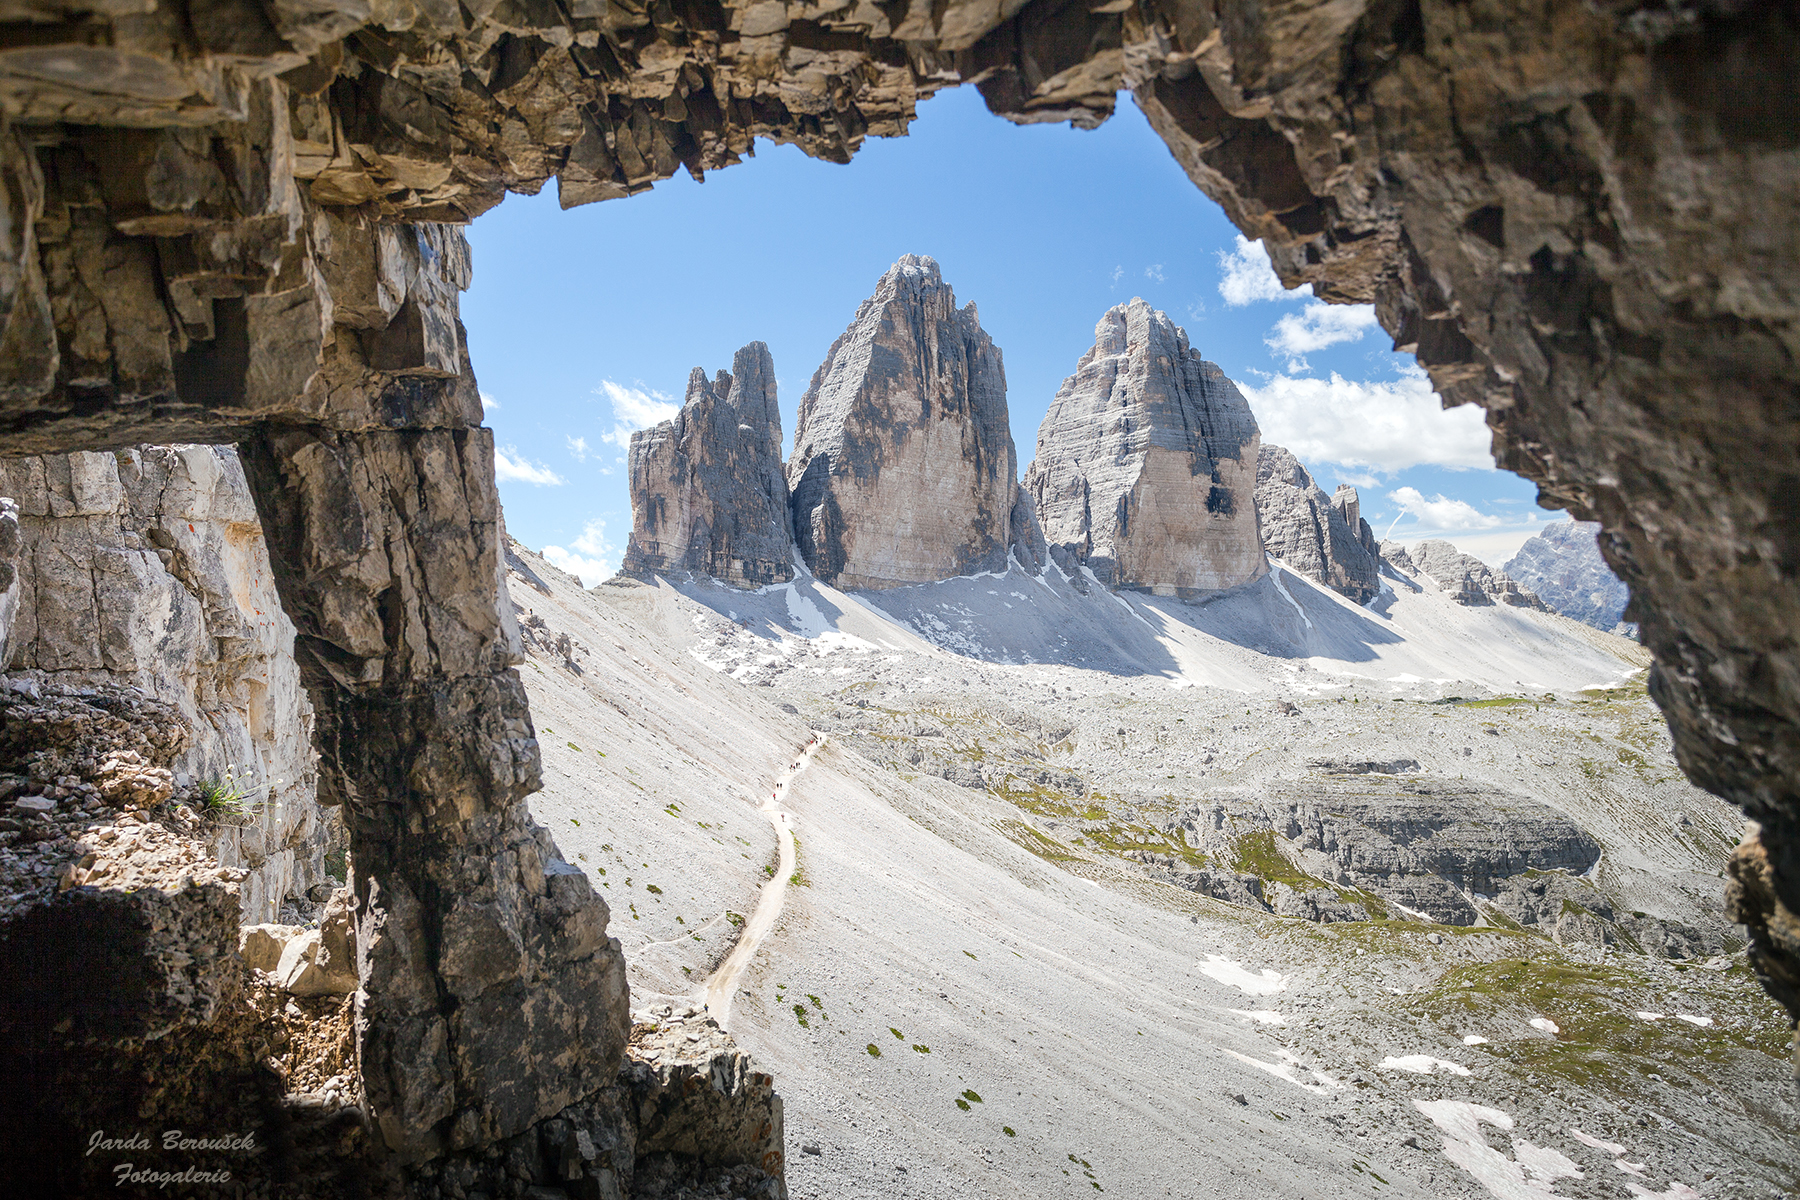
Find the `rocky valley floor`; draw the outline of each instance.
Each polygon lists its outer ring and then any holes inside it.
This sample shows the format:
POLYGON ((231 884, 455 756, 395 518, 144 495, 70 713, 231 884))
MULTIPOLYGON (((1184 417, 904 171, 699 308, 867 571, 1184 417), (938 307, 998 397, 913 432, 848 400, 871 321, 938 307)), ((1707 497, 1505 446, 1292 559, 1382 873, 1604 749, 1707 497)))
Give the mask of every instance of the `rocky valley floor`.
POLYGON ((1642 648, 1544 613, 1459 606, 1397 571, 1366 609, 1284 571, 1203 607, 1019 571, 872 594, 842 594, 808 579, 751 592, 700 582, 616 582, 590 590, 514 545, 509 582, 529 646, 524 672, 544 753, 546 786, 532 807, 609 904, 639 1009, 694 1004, 775 870, 777 835, 761 804, 816 730, 828 738, 782 797, 799 850, 780 918, 747 970, 726 1024, 784 1096, 789 1189, 797 1197, 1281 1196, 1770 1197, 1800 1186, 1800 1146, 1783 1019, 1745 969, 1741 940, 1720 913, 1721 867, 1742 826, 1734 810, 1684 782, 1642 683, 1642 648))

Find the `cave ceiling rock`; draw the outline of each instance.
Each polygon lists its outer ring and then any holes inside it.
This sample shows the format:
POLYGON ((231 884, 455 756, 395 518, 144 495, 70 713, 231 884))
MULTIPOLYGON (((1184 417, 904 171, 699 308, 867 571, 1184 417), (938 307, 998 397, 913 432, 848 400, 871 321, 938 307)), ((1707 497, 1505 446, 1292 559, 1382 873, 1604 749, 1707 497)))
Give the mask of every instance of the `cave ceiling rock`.
POLYGON ((466 1022, 535 979, 593 1013, 624 1014, 621 974, 569 928, 605 912, 598 900, 545 901, 522 800, 535 785, 535 743, 497 615, 491 452, 454 304, 469 270, 458 227, 513 192, 534 193, 555 179, 564 206, 636 194, 684 167, 696 177, 745 157, 760 136, 842 163, 869 137, 903 134, 921 98, 966 81, 1008 120, 1099 124, 1128 87, 1181 166, 1245 233, 1264 240, 1280 278, 1333 302, 1371 303, 1398 347, 1415 353, 1446 402, 1485 408, 1499 463, 1539 483, 1543 503, 1603 524, 1602 552, 1627 583, 1683 769, 1761 822, 1734 892, 1765 979, 1800 978, 1789 929, 1800 906, 1800 586, 1800 120, 1800 17, 1780 2, 1347 0, 1089 0, 721 5, 711 0, 268 0, 16 0, 0 58, 0 452, 11 456, 173 441, 241 441, 319 715, 322 782, 348 809, 371 955, 362 1062, 376 1113, 407 1154, 479 1144, 548 1112, 617 1058, 613 1029, 571 1061, 547 1049, 579 1025, 523 1010, 511 1061, 466 1022), (421 932, 444 928, 462 897, 482 909, 456 925, 508 965, 487 988, 433 960, 421 932))

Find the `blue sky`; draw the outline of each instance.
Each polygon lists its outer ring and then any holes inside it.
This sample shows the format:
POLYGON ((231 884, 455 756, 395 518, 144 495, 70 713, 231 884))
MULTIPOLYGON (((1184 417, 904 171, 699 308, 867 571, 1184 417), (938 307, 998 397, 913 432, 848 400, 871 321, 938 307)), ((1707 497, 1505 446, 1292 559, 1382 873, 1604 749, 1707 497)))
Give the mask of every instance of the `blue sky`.
POLYGON ((809 160, 796 149, 759 142, 756 157, 696 183, 683 174, 642 195, 561 212, 553 184, 537 197, 513 196, 471 225, 476 281, 462 302, 473 361, 501 453, 500 489, 511 534, 594 583, 616 568, 632 523, 623 450, 631 430, 671 415, 693 366, 727 370, 738 346, 760 339, 772 348, 789 445, 798 402, 821 359, 890 263, 908 252, 934 256, 961 303, 976 301, 983 325, 1003 352, 1020 469, 1033 457, 1038 425, 1106 309, 1140 295, 1185 328, 1192 343, 1244 388, 1268 441, 1289 447, 1329 493, 1339 481, 1357 484, 1375 532, 1407 542, 1437 536, 1497 564, 1553 515, 1537 509, 1532 485, 1491 465, 1485 428, 1472 408, 1443 413, 1410 356, 1396 355, 1367 308, 1328 306, 1278 287, 1259 245, 1244 242, 1216 205, 1190 183, 1126 95, 1115 118, 1095 132, 1056 126, 1015 127, 987 113, 974 89, 960 88, 923 103, 907 139, 870 139, 848 167, 809 160))

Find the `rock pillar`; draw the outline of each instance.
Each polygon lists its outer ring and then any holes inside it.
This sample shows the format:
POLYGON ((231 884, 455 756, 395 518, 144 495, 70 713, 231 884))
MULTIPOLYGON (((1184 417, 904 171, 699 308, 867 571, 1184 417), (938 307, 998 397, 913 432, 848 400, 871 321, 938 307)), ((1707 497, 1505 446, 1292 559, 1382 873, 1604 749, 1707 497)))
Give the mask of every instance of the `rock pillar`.
MULTIPOLYGON (((389 1147, 411 1162, 508 1138, 613 1081, 628 1030, 628 996, 619 944, 606 938, 607 909, 579 870, 559 860, 547 833, 533 824, 524 801, 540 784, 539 752, 506 625, 498 564, 498 509, 491 434, 483 428, 465 354, 456 377, 345 372, 341 385, 400 428, 265 424, 239 445, 284 606, 297 626, 296 653, 317 714, 320 801, 343 806, 352 864, 360 974, 359 1053, 368 1102, 389 1147)), ((413 363, 433 353, 430 338, 413 345, 413 363)), ((427 308, 417 325, 430 330, 434 314, 427 308)))

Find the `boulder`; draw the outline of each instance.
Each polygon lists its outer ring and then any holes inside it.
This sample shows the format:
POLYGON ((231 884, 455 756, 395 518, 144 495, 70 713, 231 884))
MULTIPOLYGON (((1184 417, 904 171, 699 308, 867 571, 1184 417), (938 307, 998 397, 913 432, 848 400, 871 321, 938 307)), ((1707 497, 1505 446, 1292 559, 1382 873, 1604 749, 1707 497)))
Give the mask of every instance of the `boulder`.
POLYGON ((287 941, 273 970, 277 984, 291 994, 303 997, 346 994, 356 991, 358 982, 355 935, 347 889, 338 889, 329 900, 318 928, 302 931, 287 941))
POLYGON ((269 923, 242 927, 239 938, 239 952, 247 968, 268 972, 275 972, 288 945, 307 931, 299 926, 269 923))
POLYGON ((1042 556, 1030 543, 1034 522, 1018 510, 1017 459, 1010 431, 1002 353, 981 327, 974 303, 959 308, 934 259, 906 254, 886 272, 845 333, 834 342, 800 403, 793 455, 786 472, 793 495, 794 538, 814 575, 839 587, 881 589, 1005 569, 1015 532, 1028 540, 1021 561, 1042 556))
POLYGON ((1257 527, 1255 489, 1260 433, 1246 400, 1221 369, 1190 347, 1186 333, 1140 298, 1109 310, 1095 326, 1095 342, 1060 388, 1039 431, 1036 456, 1024 479, 1052 554, 1085 567, 1108 586, 1193 598, 1254 580, 1268 572, 1257 527))
POLYGON ((1619 628, 1630 594, 1627 585, 1615 575, 1599 550, 1599 523, 1567 520, 1549 523, 1535 536, 1527 540, 1505 565, 1504 572, 1537 595, 1549 607, 1565 616, 1611 632, 1619 628))
POLYGON ((1361 604, 1380 594, 1377 544, 1367 522, 1361 518, 1359 495, 1354 487, 1342 485, 1328 498, 1297 459, 1281 446, 1263 445, 1257 467, 1256 504, 1265 550, 1288 568, 1329 587, 1361 604))

